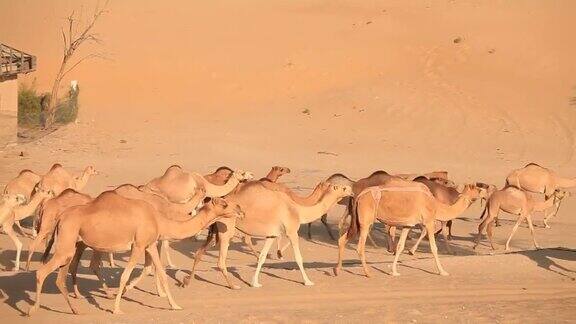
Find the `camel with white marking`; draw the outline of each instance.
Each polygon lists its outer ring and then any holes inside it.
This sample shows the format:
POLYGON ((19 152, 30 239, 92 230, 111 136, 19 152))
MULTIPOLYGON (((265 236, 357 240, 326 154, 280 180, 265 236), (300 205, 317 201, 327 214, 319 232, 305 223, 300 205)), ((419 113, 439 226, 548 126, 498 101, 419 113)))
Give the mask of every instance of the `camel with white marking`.
POLYGON ((305 285, 313 285, 304 270, 302 257, 299 246, 298 230, 301 224, 306 224, 320 217, 337 202, 341 199, 351 194, 351 188, 346 186, 331 185, 317 203, 312 206, 302 206, 294 202, 288 195, 283 192, 266 188, 262 182, 249 182, 241 187, 238 191, 231 195, 226 199, 241 206, 246 216, 242 219, 225 219, 218 222, 213 226, 205 244, 196 252, 194 264, 191 275, 184 278, 184 285, 188 285, 194 274, 196 265, 215 236, 219 238, 220 248, 218 266, 231 290, 241 288, 231 283, 226 266, 226 259, 229 243, 237 229, 241 232, 254 237, 265 238, 265 243, 258 260, 258 264, 252 282, 252 287, 261 287, 259 280, 259 273, 274 239, 284 235, 288 237, 293 248, 294 256, 302 275, 305 285))
MULTIPOLYGON (((552 196, 558 189, 568 189, 576 187, 576 178, 566 178, 559 175, 555 172, 551 170, 534 163, 531 163, 522 168, 512 171, 508 176, 506 180, 506 186, 513 186, 526 191, 536 193, 540 193, 544 194, 546 200, 552 196)), ((544 224, 546 228, 550 228, 548 221, 557 214, 560 207, 560 200, 554 205, 555 209, 552 213, 545 211, 544 224)))
POLYGON ((14 208, 23 204, 26 202, 25 196, 21 194, 4 194, 0 199, 0 224, 3 224, 5 220, 12 216, 14 208))
POLYGON ((31 199, 27 204, 14 207, 10 215, 4 219, 4 220, 1 224, 4 231, 13 242, 16 248, 16 252, 15 265, 12 271, 19 271, 20 267, 20 259, 22 248, 22 243, 14 231, 13 226, 16 222, 26 218, 31 214, 33 214, 40 204, 44 202, 45 200, 53 197, 52 191, 38 191, 33 195, 31 199))
POLYGON ((197 173, 184 171, 180 166, 174 165, 167 169, 165 173, 160 177, 154 179, 143 186, 163 196, 173 202, 181 202, 186 200, 193 196, 197 187, 205 188, 206 193, 206 197, 223 197, 235 189, 240 182, 253 179, 253 175, 249 172, 241 171, 234 171, 228 180, 225 185, 215 185, 206 179, 201 175, 197 173))
MULTIPOLYGON (((21 171, 16 178, 9 181, 6 185, 4 189, 3 194, 19 194, 24 196, 27 201, 31 198, 35 187, 38 183, 41 180, 42 176, 30 170, 25 169, 21 171)), ((21 232, 24 232, 18 220, 15 224, 17 225, 21 232)))
POLYGON ((39 309, 42 286, 47 276, 53 271, 59 268, 56 284, 74 314, 78 313, 70 301, 65 281, 67 273, 73 261, 77 263, 82 252, 87 246, 98 252, 119 252, 127 250, 131 250, 130 258, 122 274, 114 305, 114 314, 122 313, 119 306, 123 294, 131 273, 137 261, 142 255, 146 253, 146 263, 154 265, 157 278, 162 291, 165 292, 172 309, 182 309, 175 302, 171 295, 164 270, 156 246, 157 240, 169 237, 174 238, 178 237, 183 238, 188 237, 220 217, 242 217, 242 212, 237 205, 229 204, 224 199, 215 199, 201 210, 197 216, 183 222, 174 221, 161 216, 157 210, 150 204, 142 200, 125 198, 113 191, 103 193, 92 201, 84 205, 72 207, 64 211, 58 225, 58 237, 54 256, 36 272, 37 290, 36 302, 29 312, 31 314, 39 309))
POLYGON ((499 211, 501 210, 514 215, 518 215, 518 219, 509 236, 505 246, 506 251, 508 251, 510 242, 513 236, 521 223, 526 220, 530 229, 534 245, 538 249, 539 247, 536 241, 532 219, 532 213, 536 211, 543 211, 555 205, 566 196, 565 192, 558 189, 553 193, 544 201, 537 201, 523 190, 510 186, 497 191, 492 194, 488 200, 485 208, 481 217, 484 218, 478 228, 478 234, 474 250, 479 245, 482 232, 486 228, 488 238, 492 249, 495 250, 493 243, 493 229, 494 219, 498 217, 499 211))
POLYGON ((424 225, 427 234, 430 242, 430 247, 438 270, 441 275, 448 275, 440 263, 437 252, 437 248, 434 235, 434 224, 436 220, 446 221, 459 215, 469 206, 471 199, 471 188, 467 186, 466 194, 462 194, 454 205, 446 205, 439 202, 424 184, 396 178, 392 178, 382 185, 367 187, 355 197, 352 213, 352 220, 348 231, 339 238, 339 248, 338 261, 333 273, 338 275, 342 266, 342 258, 345 246, 348 240, 356 236, 359 231, 360 235, 357 251, 360 257, 366 276, 371 277, 366 261, 365 252, 365 244, 371 225, 377 220, 393 227, 403 227, 396 249, 391 275, 398 276, 397 263, 400 255, 403 251, 407 235, 411 228, 417 225, 424 225))

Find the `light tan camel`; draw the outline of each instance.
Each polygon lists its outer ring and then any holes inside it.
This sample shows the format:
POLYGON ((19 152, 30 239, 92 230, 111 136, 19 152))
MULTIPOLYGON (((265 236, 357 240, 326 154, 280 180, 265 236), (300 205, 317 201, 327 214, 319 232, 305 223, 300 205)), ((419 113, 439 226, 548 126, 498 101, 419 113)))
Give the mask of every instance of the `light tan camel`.
POLYGON ((146 187, 155 192, 162 195, 172 202, 181 202, 186 200, 190 197, 194 195, 196 187, 203 187, 206 191, 206 197, 222 197, 229 193, 242 181, 250 180, 254 177, 250 172, 240 171, 234 171, 225 185, 215 185, 211 183, 198 173, 186 172, 179 166, 174 165, 168 168, 164 174, 160 177, 156 178, 145 184, 146 187))
POLYGON ((301 224, 306 224, 322 216, 332 206, 342 198, 351 195, 351 188, 346 186, 331 185, 318 203, 312 206, 302 206, 296 203, 285 193, 267 188, 260 182, 249 182, 241 187, 237 192, 229 196, 227 200, 239 204, 246 214, 242 220, 230 219, 223 219, 211 227, 211 231, 206 242, 196 253, 191 275, 184 278, 184 285, 188 285, 195 272, 196 265, 215 236, 219 238, 220 248, 218 266, 231 290, 241 288, 231 283, 226 266, 226 259, 229 243, 236 230, 254 237, 265 238, 265 243, 258 260, 258 265, 252 281, 252 287, 261 287, 258 278, 262 265, 275 238, 284 235, 288 237, 293 248, 294 256, 302 275, 305 285, 313 285, 304 270, 303 262, 299 246, 298 230, 301 224))
POLYGON ((226 166, 222 166, 218 168, 217 168, 213 173, 204 175, 204 178, 211 183, 217 185, 224 185, 229 179, 234 171, 230 168, 226 166))
POLYGON ((486 228, 491 248, 495 250, 493 243, 493 233, 492 228, 494 221, 500 210, 504 211, 511 214, 518 215, 518 218, 506 243, 505 248, 507 252, 509 249, 509 244, 513 236, 521 223, 526 220, 532 235, 534 246, 538 249, 539 247, 536 241, 534 230, 531 217, 533 212, 538 211, 543 211, 555 205, 558 200, 562 200, 565 196, 565 192, 558 189, 553 193, 544 201, 537 201, 523 190, 510 186, 497 191, 492 194, 488 200, 483 213, 484 218, 478 228, 478 234, 474 250, 479 244, 483 230, 486 228))
POLYGON ((54 256, 37 271, 37 299, 29 314, 39 310, 42 286, 47 275, 60 267, 56 283, 73 313, 78 313, 70 302, 65 282, 66 275, 70 267, 74 257, 76 264, 86 246, 98 252, 118 252, 131 249, 130 258, 122 275, 114 306, 114 314, 121 313, 119 304, 130 275, 138 259, 146 252, 147 262, 153 264, 162 290, 168 298, 172 309, 181 309, 174 301, 170 293, 165 274, 155 243, 160 239, 169 238, 183 238, 188 237, 220 217, 242 217, 242 211, 236 204, 229 204, 223 199, 213 199, 211 203, 203 208, 197 216, 183 222, 174 221, 161 216, 157 210, 150 204, 144 200, 126 198, 113 191, 103 193, 92 201, 84 205, 69 208, 62 213, 58 227, 58 237, 54 256))
POLYGON ((440 263, 437 253, 437 248, 434 235, 434 224, 436 220, 446 221, 460 214, 470 203, 470 197, 466 194, 461 195, 454 205, 446 205, 439 202, 424 184, 395 178, 382 185, 368 187, 355 197, 351 223, 348 231, 339 238, 339 248, 338 261, 333 273, 338 275, 342 266, 342 257, 347 240, 354 237, 360 232, 359 244, 357 248, 366 276, 371 275, 366 262, 365 251, 365 242, 371 226, 376 220, 395 227, 402 227, 401 235, 398 243, 392 268, 392 275, 398 276, 397 265, 400 254, 403 252, 406 238, 411 227, 422 224, 427 231, 431 250, 438 270, 441 275, 448 275, 440 263))
MULTIPOLYGON (((340 173, 336 173, 327 178, 324 182, 331 184, 348 186, 352 187, 354 185, 354 181, 344 175, 340 173)), ((345 206, 344 213, 339 217, 341 221, 345 219, 349 216, 348 206, 351 205, 351 197, 345 197, 338 202, 338 206, 339 205, 345 206)), ((320 219, 326 230, 331 239, 335 241, 336 239, 332 233, 328 223, 328 215, 324 214, 320 219)), ((312 237, 311 230, 312 223, 309 222, 307 230, 308 237, 311 241, 312 237)))
POLYGON ((14 208, 23 204, 26 203, 26 197, 21 194, 3 194, 0 200, 0 224, 3 224, 5 220, 12 216, 14 208))
POLYGON ((54 164, 51 168, 48 173, 43 176, 37 185, 36 190, 53 190, 54 195, 58 195, 66 189, 71 188, 80 191, 84 188, 91 176, 98 174, 93 166, 89 166, 84 169, 84 171, 77 175, 72 175, 59 164, 54 164))
POLYGON ((428 179, 437 179, 448 180, 448 171, 435 171, 431 172, 422 174, 395 174, 396 177, 398 177, 402 178, 406 180, 413 180, 419 177, 424 177, 428 179))
MULTIPOLYGON (((523 168, 512 171, 508 176, 506 180, 506 184, 529 192, 545 194, 545 200, 555 193, 557 189, 567 189, 576 187, 576 178, 565 178, 560 176, 555 172, 551 170, 534 163, 530 163, 523 168)), ((555 206, 555 210, 550 214, 546 209, 544 219, 544 224, 546 228, 550 228, 548 221, 550 219, 556 215, 560 206, 560 202, 559 200, 555 206)))
MULTIPOLYGON (((26 266, 26 270, 29 270, 32 257, 38 245, 48 240, 54 231, 60 219, 60 214, 66 209, 74 206, 83 205, 93 200, 91 196, 78 192, 73 189, 66 189, 58 196, 43 203, 39 210, 38 215, 37 229, 38 234, 34 240, 29 244, 28 255, 26 266)), ((41 259, 45 260, 48 256, 46 255, 41 259)), ((113 261, 111 261, 111 266, 113 266, 113 261)))
MULTIPOLYGON (((9 181, 6 185, 4 189, 3 194, 20 194, 24 196, 29 201, 33 193, 35 187, 40 180, 41 176, 30 170, 26 170, 21 171, 17 177, 9 181)), ((24 232, 21 227, 19 222, 15 222, 17 226, 22 233, 24 232)))
POLYGON ((278 179, 284 175, 288 174, 292 171, 289 168, 285 167, 278 166, 274 166, 265 177, 260 179, 261 180, 268 180, 272 182, 277 182, 278 179))
POLYGON ((33 195, 31 199, 28 203, 24 205, 20 205, 13 208, 11 214, 5 218, 1 225, 2 225, 4 231, 9 237, 13 242, 16 248, 16 252, 15 265, 12 271, 19 271, 20 267, 20 259, 22 248, 22 243, 14 231, 13 227, 16 222, 26 218, 35 211, 42 202, 53 197, 52 191, 44 192, 46 191, 38 191, 33 195))

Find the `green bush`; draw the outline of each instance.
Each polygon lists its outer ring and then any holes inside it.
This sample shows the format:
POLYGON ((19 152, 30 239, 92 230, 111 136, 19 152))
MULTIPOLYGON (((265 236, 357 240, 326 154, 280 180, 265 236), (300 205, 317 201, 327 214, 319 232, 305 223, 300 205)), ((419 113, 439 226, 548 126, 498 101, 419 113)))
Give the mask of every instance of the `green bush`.
MULTIPOLYGON (((42 125, 43 114, 42 109, 42 100, 43 94, 38 94, 35 88, 34 83, 30 86, 24 85, 20 87, 18 99, 18 122, 19 126, 28 127, 37 127, 42 125)), ((59 100, 56 106, 55 122, 58 124, 65 124, 73 122, 77 119, 79 105, 78 104, 79 87, 75 90, 70 88, 66 97, 59 100)))

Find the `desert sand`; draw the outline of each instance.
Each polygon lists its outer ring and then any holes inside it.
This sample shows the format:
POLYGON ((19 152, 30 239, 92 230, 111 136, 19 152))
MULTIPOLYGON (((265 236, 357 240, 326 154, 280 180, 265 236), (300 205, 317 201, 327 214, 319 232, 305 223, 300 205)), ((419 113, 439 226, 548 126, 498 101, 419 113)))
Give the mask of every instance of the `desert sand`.
MULTIPOLYGON (((341 172, 356 180, 380 168, 396 174, 446 170, 457 183, 481 181, 502 186, 509 171, 534 161, 570 177, 576 176, 575 142, 576 116, 576 44, 571 40, 576 29, 576 3, 572 1, 279 1, 146 1, 128 0, 109 3, 109 12, 95 28, 105 42, 84 49, 105 52, 109 60, 94 60, 80 66, 67 80, 80 80, 80 119, 39 140, 0 150, 0 182, 2 186, 24 168, 43 173, 56 161, 76 171, 91 163, 101 172, 85 188, 92 196, 123 183, 142 184, 175 163, 192 170, 206 173, 221 165, 249 170, 263 177, 271 165, 289 166, 293 172, 280 180, 303 193, 332 173, 341 172)), ((34 322, 248 322, 516 322, 572 322, 576 315, 576 218, 576 198, 567 198, 549 230, 542 228, 542 215, 536 215, 537 237, 544 250, 534 251, 526 224, 521 227, 512 242, 512 253, 503 253, 503 245, 516 218, 506 214, 495 235, 499 250, 493 253, 486 244, 471 250, 481 208, 477 203, 464 214, 465 219, 454 222, 456 256, 447 254, 440 241, 441 261, 451 277, 436 276, 426 240, 416 256, 402 255, 399 277, 389 276, 392 257, 383 249, 369 247, 368 260, 374 268, 374 278, 363 278, 353 242, 347 251, 344 273, 338 277, 331 275, 338 251, 319 223, 315 224, 313 241, 301 235, 302 255, 315 287, 304 287, 290 251, 284 261, 271 260, 264 266, 260 290, 248 287, 257 261, 237 239, 227 261, 241 290, 229 291, 215 268, 216 249, 212 249, 190 288, 176 287, 191 265, 191 256, 201 242, 189 240, 173 244, 175 260, 182 270, 169 270, 172 290, 183 311, 168 311, 166 301, 153 295, 153 279, 147 278, 138 290, 127 292, 123 303, 125 315, 115 316, 106 311, 112 306, 87 270, 89 252, 82 264, 80 289, 93 297, 73 301, 86 314, 72 316, 54 284, 55 274, 46 281, 42 310, 34 317, 34 322)), ((95 6, 93 1, 49 0, 0 1, 1 41, 38 56, 38 70, 20 80, 47 91, 58 66, 61 47, 59 30, 70 10, 83 8, 85 16, 95 6)), ((0 320, 12 323, 30 321, 23 315, 34 297, 34 272, 10 273, 15 252, 7 236, 0 234, 0 288, 5 298, 0 304, 0 320)), ((104 275, 115 287, 122 268, 105 269, 104 275)), ((385 237, 377 228, 374 237, 383 246, 385 237)))

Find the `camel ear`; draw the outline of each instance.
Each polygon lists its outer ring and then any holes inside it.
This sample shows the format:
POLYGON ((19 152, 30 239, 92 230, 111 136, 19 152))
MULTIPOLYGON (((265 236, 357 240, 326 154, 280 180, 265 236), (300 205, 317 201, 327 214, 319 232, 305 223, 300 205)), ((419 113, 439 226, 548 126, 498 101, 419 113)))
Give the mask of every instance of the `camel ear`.
POLYGON ((213 198, 212 197, 211 202, 214 206, 218 206, 224 208, 228 207, 228 204, 225 199, 221 198, 213 198))

